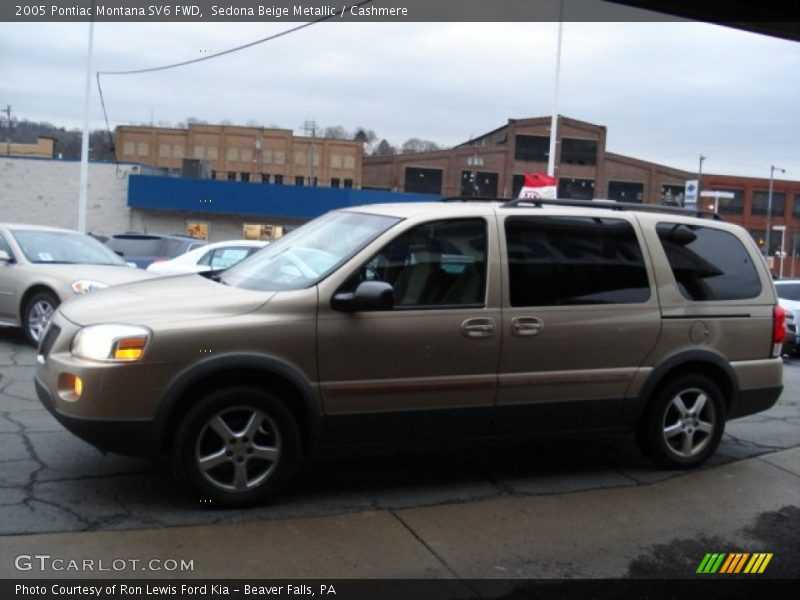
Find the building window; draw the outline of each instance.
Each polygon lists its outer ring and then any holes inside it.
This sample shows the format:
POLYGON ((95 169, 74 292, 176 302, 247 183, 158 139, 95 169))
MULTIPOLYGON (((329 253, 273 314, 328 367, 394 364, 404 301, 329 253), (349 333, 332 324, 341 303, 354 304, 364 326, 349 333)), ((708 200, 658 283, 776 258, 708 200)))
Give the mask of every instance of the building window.
POLYGON ((309 185, 315 187, 318 185, 318 178, 316 177, 312 177, 314 178, 309 177, 309 185))
POLYGON ((206 149, 208 150, 207 151, 206 158, 210 160, 217 160, 218 158, 218 148, 215 146, 211 146, 206 149))
POLYGON ((683 206, 684 202, 685 185, 677 185, 667 184, 661 186, 661 202, 663 205, 676 206, 683 206))
POLYGON ((205 240, 209 239, 209 222, 199 222, 187 221, 185 227, 185 233, 193 238, 205 240))
POLYGON ((135 144, 134 142, 126 141, 123 147, 123 151, 124 155, 133 156, 135 153, 135 144))
POLYGON ((547 162, 549 157, 549 137, 525 135, 515 135, 515 160, 539 162, 547 162))
MULTIPOLYGON (((726 192, 735 194, 733 198, 720 198, 718 201, 718 212, 721 214, 743 214, 744 210, 744 190, 714 188, 716 189, 710 191, 726 192)), ((716 200, 712 197, 702 197, 703 208, 713 211, 715 207, 716 200)))
POLYGON ((137 155, 141 157, 145 157, 148 156, 149 152, 149 144, 145 142, 139 142, 137 145, 137 155))
POLYGON ((644 184, 633 182, 609 181, 608 195, 608 199, 614 200, 619 202, 636 203, 643 203, 644 184))
POLYGON ((262 173, 262 183, 270 183, 270 174, 266 173, 262 173))
POLYGON ((285 152, 283 151, 275 151, 273 155, 273 157, 274 163, 279 165, 285 163, 285 152))
POLYGON ((496 173, 469 171, 462 171, 461 182, 461 195, 469 197, 497 197, 498 181, 498 174, 496 173))
POLYGON ((262 152, 262 162, 268 164, 272 162, 272 151, 268 149, 262 152))
POLYGON ((512 193, 511 198, 518 198, 522 188, 524 184, 524 175, 514 174, 512 180, 512 193))
POLYGON ((587 165, 596 165, 597 145, 597 140, 562 138, 561 143, 561 162, 566 164, 587 165))
POLYGON ((312 156, 313 160, 313 166, 315 167, 319 167, 320 163, 320 158, 319 154, 315 152, 312 156))
POLYGON ((347 155, 348 156, 344 156, 344 160, 343 163, 344 169, 352 170, 355 169, 355 157, 347 155))
POLYGON ((240 175, 240 181, 243 182, 249 182, 250 180, 250 173, 248 172, 241 172, 240 175))
POLYGON ((303 186, 305 181, 305 178, 302 176, 295 176, 295 185, 298 186, 303 186))
POLYGON ((249 149, 242 149, 240 154, 241 160, 241 161, 246 162, 251 162, 252 160, 252 151, 249 149))
MULTIPOLYGON (((767 215, 769 200, 769 191, 753 191, 753 203, 751 213, 753 215, 767 215)), ((772 198, 770 216, 784 216, 785 202, 785 193, 773 191, 772 198)))
POLYGON ((236 179, 236 172, 230 171, 228 172, 227 173, 227 180, 230 181, 235 181, 236 179))
POLYGON ((794 196, 794 201, 792 211, 792 215, 796 218, 800 218, 800 193, 796 193, 794 196))
POLYGON ((330 167, 338 169, 342 168, 342 156, 337 154, 332 154, 330 157, 330 167))
POLYGON ((171 155, 171 148, 169 144, 160 144, 159 147, 159 157, 165 158, 169 158, 171 155))
POLYGON ((353 188, 353 179, 345 178, 343 182, 343 187, 347 189, 349 189, 353 188))
POLYGON ((172 153, 174 158, 183 158, 184 156, 184 146, 180 144, 174 144, 172 149, 172 153))
POLYGON ((205 147, 201 145, 195 145, 193 151, 193 157, 196 159, 204 159, 205 157, 205 147))
POLYGON ((243 225, 243 238, 247 240, 256 240, 271 241, 280 238, 284 233, 284 229, 282 225, 264 224, 249 224, 247 223, 243 225))
POLYGON ((238 148, 233 147, 229 147, 226 151, 226 160, 231 161, 239 161, 239 153, 238 148))
POLYGON ((276 174, 274 177, 274 183, 277 185, 281 185, 285 182, 283 180, 284 178, 282 174, 276 174))
POLYGON ((435 169, 411 167, 407 167, 405 171, 404 191, 411 193, 436 194, 441 194, 442 188, 442 169, 435 169))
POLYGON ((298 151, 294 153, 294 164, 297 165, 305 165, 306 163, 307 156, 305 152, 298 151))
POLYGON ((592 200, 594 197, 594 180, 580 179, 560 178, 558 182, 558 198, 563 199, 586 200, 592 200))
POLYGON ((330 187, 335 188, 339 188, 341 183, 339 178, 332 178, 331 180, 330 187))
POLYGON ((217 178, 217 171, 213 170, 211 170, 211 179, 213 180, 217 178))

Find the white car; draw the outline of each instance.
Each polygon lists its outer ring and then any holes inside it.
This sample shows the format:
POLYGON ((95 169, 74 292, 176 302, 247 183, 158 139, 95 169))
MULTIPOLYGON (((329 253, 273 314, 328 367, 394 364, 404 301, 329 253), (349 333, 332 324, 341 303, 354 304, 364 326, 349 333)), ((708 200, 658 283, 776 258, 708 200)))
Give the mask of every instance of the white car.
POLYGON ((264 247, 270 242, 265 241, 245 240, 231 240, 227 241, 214 243, 189 251, 170 260, 155 262, 147 266, 147 271, 156 275, 171 275, 197 273, 220 269, 225 269, 230 267, 264 247))
POLYGON ((784 344, 784 352, 790 354, 796 354, 800 349, 800 334, 797 327, 800 316, 800 279, 775 280, 775 285, 780 305, 787 311, 786 320, 787 334, 784 344))

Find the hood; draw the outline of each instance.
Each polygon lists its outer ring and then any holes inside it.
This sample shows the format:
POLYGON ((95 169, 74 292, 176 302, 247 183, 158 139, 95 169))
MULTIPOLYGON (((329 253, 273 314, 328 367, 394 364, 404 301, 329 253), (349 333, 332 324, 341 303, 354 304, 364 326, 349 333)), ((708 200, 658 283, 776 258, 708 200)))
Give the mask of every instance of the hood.
POLYGON ((49 264, 37 263, 25 268, 37 269, 49 276, 63 281, 68 284, 78 280, 92 280, 111 285, 136 281, 153 278, 153 275, 140 269, 132 268, 126 265, 63 264, 49 264))
POLYGON ((61 305, 60 312, 68 319, 78 325, 115 322, 146 325, 230 316, 255 311, 273 297, 276 292, 260 292, 236 288, 217 283, 199 275, 192 274, 170 277, 161 277, 90 292, 83 296, 73 298, 61 305))
POLYGON ((778 298, 780 306, 789 311, 794 312, 800 310, 800 301, 789 300, 782 298, 778 298))

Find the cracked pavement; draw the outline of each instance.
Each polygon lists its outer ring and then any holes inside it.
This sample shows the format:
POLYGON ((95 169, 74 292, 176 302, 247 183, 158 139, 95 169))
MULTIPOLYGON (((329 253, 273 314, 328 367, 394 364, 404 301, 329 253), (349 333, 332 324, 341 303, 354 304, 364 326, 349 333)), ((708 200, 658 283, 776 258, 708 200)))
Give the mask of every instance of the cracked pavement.
MULTIPOLYGON (((9 536, 37 533, 143 529, 179 526, 246 523, 358 513, 385 510, 396 516, 396 511, 505 498, 512 499, 608 489, 632 489, 686 476, 683 472, 659 471, 641 456, 630 439, 616 436, 580 440, 544 441, 477 448, 472 447, 417 451, 400 456, 347 454, 306 465, 296 484, 265 506, 247 510, 215 511, 203 506, 175 484, 166 465, 101 453, 62 428, 36 400, 33 384, 35 353, 15 330, 0 328, 0 535, 9 536)), ((728 423, 722 444, 703 471, 800 445, 800 361, 785 361, 785 393, 772 410, 728 423)))

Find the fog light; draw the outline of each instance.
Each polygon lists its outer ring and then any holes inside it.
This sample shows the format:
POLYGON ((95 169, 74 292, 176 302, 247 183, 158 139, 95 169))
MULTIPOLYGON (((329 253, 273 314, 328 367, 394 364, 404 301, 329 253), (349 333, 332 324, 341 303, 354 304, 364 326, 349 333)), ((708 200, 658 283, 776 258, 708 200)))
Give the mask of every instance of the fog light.
POLYGON ((83 389, 83 383, 80 377, 67 373, 63 373, 59 375, 58 384, 58 390, 61 398, 68 401, 76 401, 81 397, 83 389))

